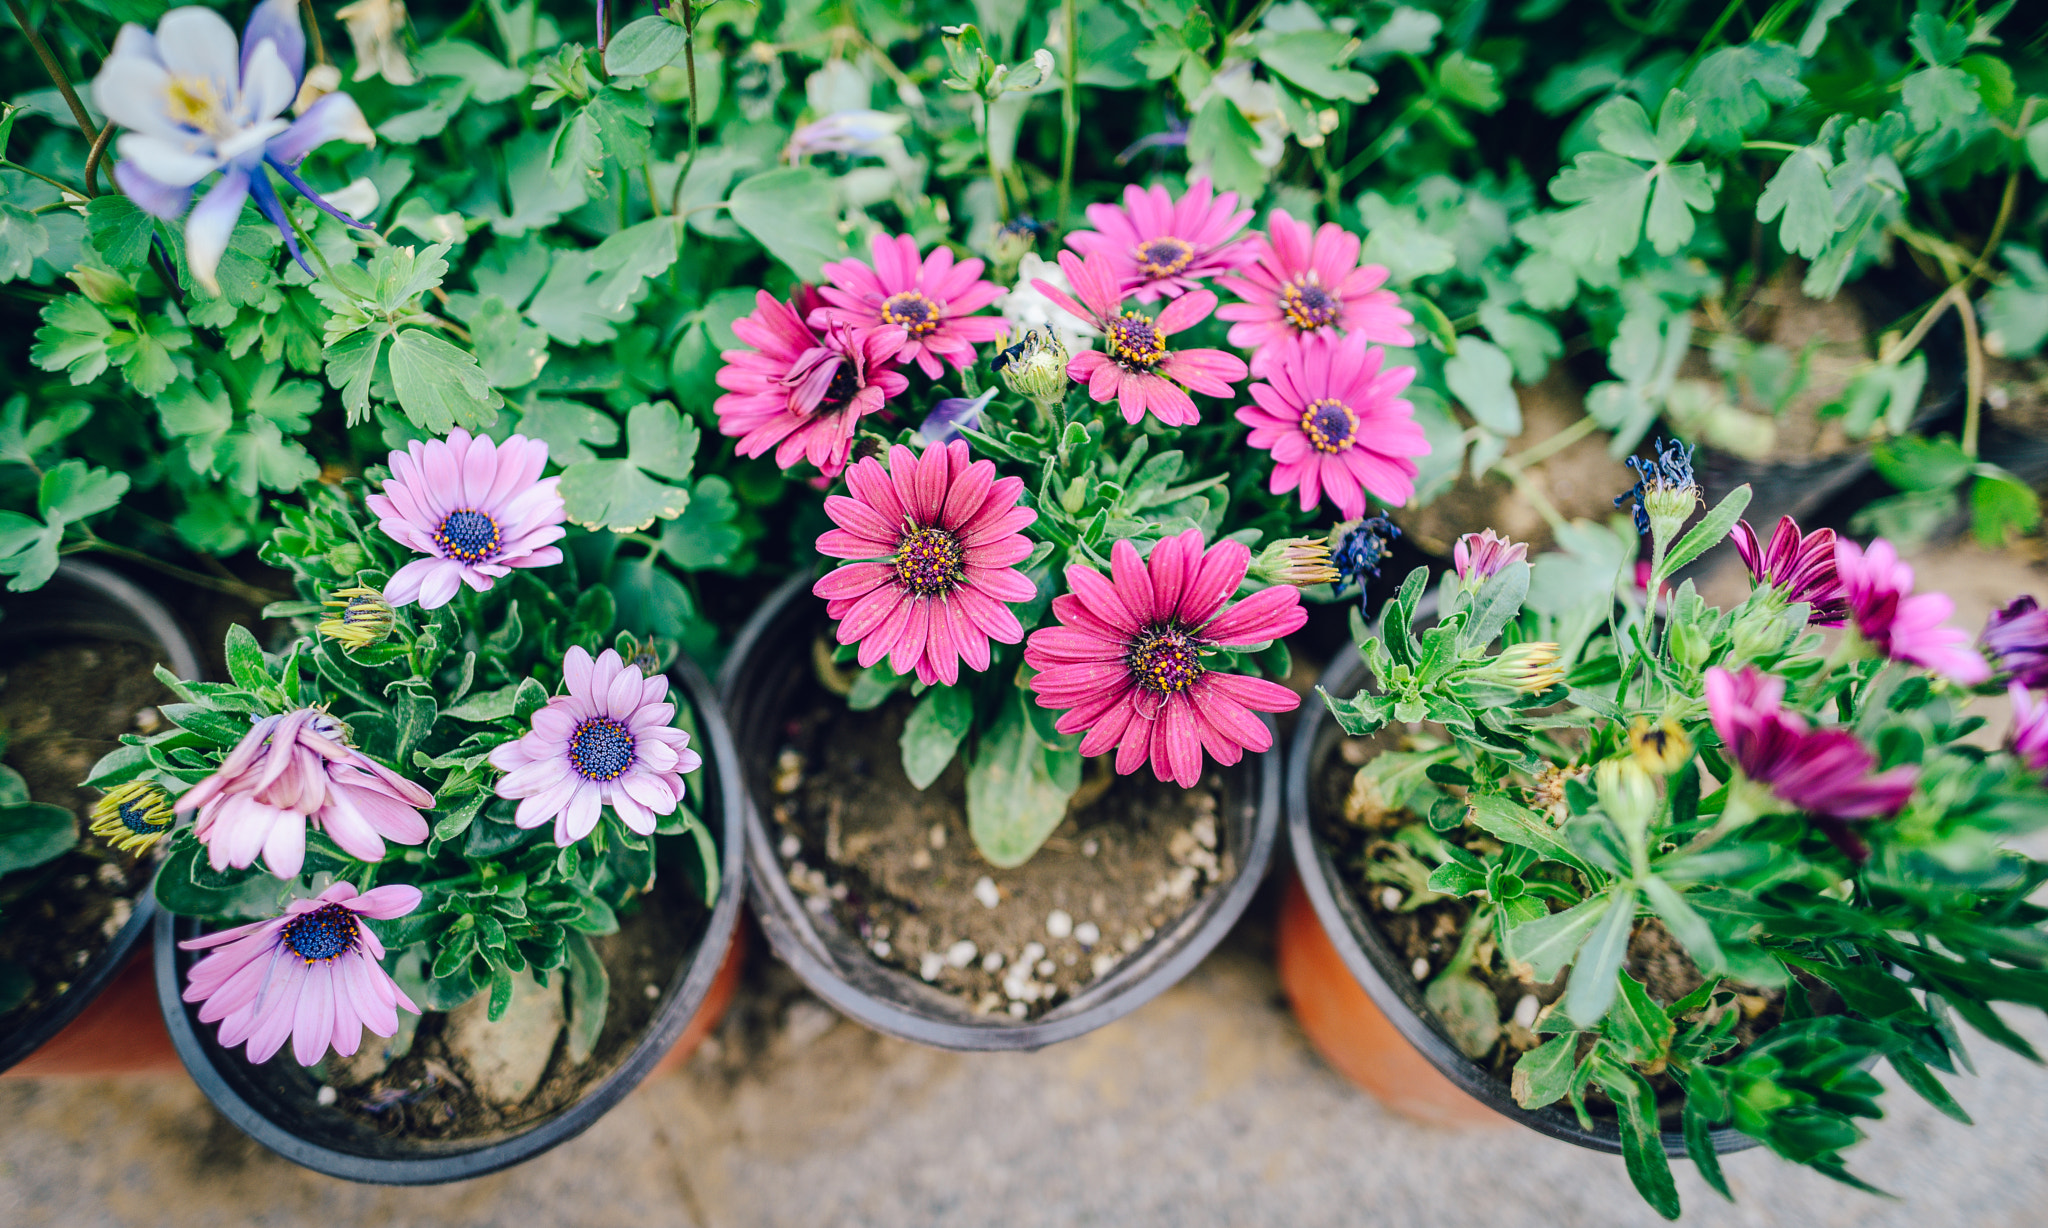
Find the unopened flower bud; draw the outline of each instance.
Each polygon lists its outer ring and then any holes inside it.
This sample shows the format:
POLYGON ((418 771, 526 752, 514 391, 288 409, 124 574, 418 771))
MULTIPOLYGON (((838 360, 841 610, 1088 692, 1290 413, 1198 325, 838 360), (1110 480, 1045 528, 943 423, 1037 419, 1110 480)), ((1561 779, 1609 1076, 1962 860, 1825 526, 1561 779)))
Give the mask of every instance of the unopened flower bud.
POLYGON ((1761 600, 1753 598, 1746 608, 1737 613, 1731 627, 1731 644, 1727 664, 1731 669, 1781 652, 1790 637, 1805 626, 1803 621, 1794 626, 1783 615, 1783 606, 1769 598, 1761 600))
POLYGON ((1668 643, 1673 660, 1688 669, 1697 671, 1705 664, 1711 649, 1710 637, 1696 624, 1674 619, 1669 626, 1668 643))
POLYGON ((1069 355, 1065 347, 1051 333, 1034 329, 1026 332, 1020 341, 1002 350, 990 361, 1008 388, 1042 406, 1056 405, 1064 401, 1070 382, 1067 370, 1069 355))
POLYGON ((136 299, 135 289, 127 280, 107 270, 86 264, 79 264, 66 275, 92 302, 104 306, 125 306, 133 304, 136 299))
POLYGON ((1603 811, 1634 839, 1646 830, 1657 810, 1659 801, 1655 781, 1632 757, 1604 760, 1598 765, 1595 775, 1596 791, 1603 811))
POLYGON ((1061 507, 1070 516, 1078 516, 1087 504, 1087 477, 1077 475, 1067 486, 1061 494, 1061 507))
POLYGON ((1251 574, 1259 580, 1275 585, 1283 584, 1304 587, 1317 584, 1333 584, 1341 582, 1342 576, 1331 561, 1330 547, 1326 539, 1287 538, 1275 541, 1262 550, 1251 567, 1251 574))
POLYGON ((1512 564, 1526 560, 1527 544, 1514 542, 1487 529, 1478 533, 1469 533, 1460 537, 1454 545, 1453 560, 1461 592, 1476 592, 1486 581, 1512 564))
POLYGON ((378 590, 363 585, 337 591, 322 604, 332 613, 318 623, 316 629, 320 635, 338 642, 348 651, 380 643, 392 633, 396 622, 393 608, 378 590))
POLYGON ((119 785, 105 793, 94 805, 90 813, 92 833, 105 839, 117 850, 129 851, 145 849, 171 830, 175 817, 170 798, 161 786, 151 780, 134 780, 119 785))
POLYGON ((1333 595, 1349 582, 1359 585, 1361 605, 1365 602, 1365 581, 1378 576, 1380 568, 1390 555, 1392 542, 1402 531, 1382 514, 1360 520, 1343 522, 1333 528, 1328 538, 1331 564, 1340 577, 1333 582, 1333 595))
POLYGON ((1477 673, 1479 677, 1527 694, 1539 694, 1565 681, 1565 671, 1560 663, 1558 643, 1538 641, 1518 644, 1505 649, 1477 673))
POLYGON ((997 227, 988 249, 989 258, 998 268, 1013 269, 1021 262, 1024 256, 1035 251, 1037 242, 1049 233, 1049 227, 1027 216, 1020 216, 997 227))
POLYGON ((1677 721, 1667 717, 1652 723, 1647 716, 1637 716, 1630 727, 1629 744, 1635 762, 1643 771, 1656 775, 1668 775, 1679 770, 1693 756, 1693 744, 1677 721))

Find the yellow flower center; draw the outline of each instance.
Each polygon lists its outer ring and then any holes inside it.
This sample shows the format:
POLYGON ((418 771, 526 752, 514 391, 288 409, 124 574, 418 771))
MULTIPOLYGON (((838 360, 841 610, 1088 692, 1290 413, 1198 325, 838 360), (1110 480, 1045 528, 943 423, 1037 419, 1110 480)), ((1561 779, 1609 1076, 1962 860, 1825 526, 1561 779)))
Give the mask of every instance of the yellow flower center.
POLYGON ((225 106, 218 87, 209 76, 172 76, 167 88, 166 114, 173 121, 209 135, 221 135, 228 126, 225 106))
POLYGON ((1138 244, 1134 252, 1139 272, 1149 280, 1174 276, 1189 266, 1195 253, 1193 245, 1172 236, 1162 236, 1138 244))
POLYGON ((1163 360, 1168 351, 1152 319, 1133 309, 1107 322, 1107 347, 1110 357, 1128 370, 1149 370, 1163 360))
POLYGON ((1325 453, 1337 453, 1349 448, 1354 443, 1359 424, 1355 412, 1342 402, 1334 399, 1326 398, 1311 402, 1302 415, 1301 427, 1315 450, 1325 453))

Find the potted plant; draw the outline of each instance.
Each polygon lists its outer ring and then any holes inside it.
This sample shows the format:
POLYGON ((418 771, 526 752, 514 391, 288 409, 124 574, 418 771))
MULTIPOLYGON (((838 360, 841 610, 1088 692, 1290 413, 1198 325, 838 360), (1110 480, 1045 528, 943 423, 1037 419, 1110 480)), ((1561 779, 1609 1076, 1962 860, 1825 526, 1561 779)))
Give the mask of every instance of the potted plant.
POLYGON ((199 659, 176 621, 159 601, 128 580, 95 564, 69 559, 34 593, 9 595, 0 625, 0 730, 5 732, 8 764, 0 772, 6 799, 0 810, 0 1068, 24 1075, 119 1071, 169 1060, 168 1043, 143 1021, 92 1007, 104 991, 125 1006, 150 1005, 148 970, 135 949, 154 921, 149 848, 170 814, 116 790, 103 795, 75 784, 122 734, 162 727, 161 704, 169 695, 155 675, 159 666, 179 678, 199 678, 199 659))
POLYGON ((562 548, 564 509, 544 444, 515 434, 500 442, 459 431, 391 453, 389 467, 285 506, 265 559, 291 573, 303 599, 268 611, 296 619, 300 634, 273 654, 240 626, 227 635, 228 682, 175 683, 169 730, 130 742, 99 768, 97 784, 152 790, 179 816, 156 879, 158 994, 180 1057, 218 1108, 272 1150, 331 1175, 388 1183, 440 1182, 481 1174, 529 1157, 583 1130, 661 1061, 702 1005, 727 954, 737 916, 738 817, 728 742, 707 685, 670 642, 614 635, 615 601, 600 567, 562 548))
POLYGON ((1699 494, 1683 449, 1664 449, 1633 492, 1651 556, 1650 602, 1621 574, 1590 585, 1565 555, 1525 562, 1522 549, 1489 534, 1468 536, 1439 591, 1435 624, 1421 615, 1427 571, 1411 573, 1374 634, 1358 626, 1358 656, 1327 675, 1330 718, 1303 721, 1290 771, 1290 833, 1316 914, 1365 992, 1450 1083, 1537 1130, 1622 1153, 1639 1192, 1667 1218, 1680 1212, 1666 1153, 1691 1157, 1710 1186, 1726 1195, 1717 1153, 1755 1143, 1863 1189, 1844 1156, 1885 1090, 1869 1069, 1878 1060, 1945 1113, 1967 1120, 1939 1078, 1963 1061, 1959 1020, 1994 1042, 2029 1051, 1992 1004, 2048 1002, 2037 964, 2048 933, 2027 897, 2048 870, 2006 843, 2048 817, 2042 781, 2041 620, 2029 600, 1995 619, 1982 648, 1948 622, 1949 598, 1915 591, 1912 572, 1883 539, 1867 545, 1781 520, 1765 538, 1740 519, 1750 492, 1738 487, 1687 531, 1699 494), (1724 611, 1668 580, 1731 534, 1755 585, 1746 601, 1724 611), (2014 732, 1996 751, 1971 743, 1970 703, 2010 690, 2014 732))

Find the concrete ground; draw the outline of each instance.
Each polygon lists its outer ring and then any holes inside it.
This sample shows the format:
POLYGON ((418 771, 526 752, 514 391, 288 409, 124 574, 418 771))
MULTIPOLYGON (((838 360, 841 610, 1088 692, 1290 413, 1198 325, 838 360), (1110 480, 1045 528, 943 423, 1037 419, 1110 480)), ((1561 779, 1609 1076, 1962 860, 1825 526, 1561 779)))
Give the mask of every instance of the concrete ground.
MULTIPOLYGON (((689 1228, 1002 1225, 1007 1228, 1402 1225, 1553 1228, 1661 1223, 1633 1194, 1617 1157, 1593 1154, 1513 1126, 1452 1132, 1395 1117, 1329 1070, 1309 1048, 1282 999, 1272 964, 1271 886, 1224 945, 1182 984, 1121 1022, 1041 1054, 965 1056, 926 1050, 865 1032, 802 991, 757 941, 748 977, 723 1028, 681 1072, 642 1087, 583 1136, 515 1170, 456 1185, 421 1189, 358 1187, 309 1173, 267 1153, 218 1116, 183 1076, 119 1081, 0 1081, 0 1226, 217 1228, 373 1225, 379 1228, 689 1228)), ((1901 1089, 1851 1159, 1856 1172, 1898 1195, 1897 1202, 1856 1192, 1754 1150, 1724 1161, 1737 1204, 1725 1204, 1679 1163, 1687 1224, 2035 1228, 2048 1220, 2048 1071, 1976 1039, 1977 1077, 1950 1081, 1978 1126, 1955 1124, 1901 1089)), ((2043 583, 2019 561, 1964 551, 1923 560, 1922 587, 1946 587, 1959 598, 1958 623, 1978 627, 1993 601, 2043 583)), ((2048 1019, 2014 1011, 2012 1024, 2036 1046, 2048 1046, 2048 1019)))

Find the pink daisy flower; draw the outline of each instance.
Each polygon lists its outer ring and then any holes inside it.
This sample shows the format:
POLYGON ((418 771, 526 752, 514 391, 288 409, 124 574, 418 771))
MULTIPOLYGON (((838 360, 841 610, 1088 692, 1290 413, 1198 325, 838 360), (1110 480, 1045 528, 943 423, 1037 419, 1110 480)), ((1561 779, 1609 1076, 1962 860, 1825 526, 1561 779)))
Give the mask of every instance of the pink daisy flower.
POLYGON ((1254 350, 1252 372, 1262 376, 1279 357, 1283 341, 1310 334, 1359 333, 1372 342, 1413 347, 1412 314, 1400 307, 1398 294, 1382 288, 1390 273, 1383 265, 1360 265, 1361 239, 1332 222, 1315 229, 1278 209, 1269 214, 1269 234, 1251 237, 1254 260, 1239 276, 1220 276, 1217 283, 1243 301, 1219 308, 1218 318, 1234 322, 1227 337, 1231 345, 1254 350))
POLYGON ((2007 737, 2006 746, 2034 773, 2048 773, 2048 705, 2035 697, 2022 682, 2014 681, 2007 688, 2013 711, 2013 723, 2007 737))
POLYGON ((385 599, 396 608, 416 601, 426 610, 448 604, 463 583, 482 593, 512 569, 555 565, 563 556, 553 543, 564 537, 565 506, 558 490, 559 478, 540 478, 549 456, 546 442, 514 434, 501 444, 458 428, 444 440, 409 442, 406 452, 393 451, 387 460, 393 476, 366 501, 386 536, 427 556, 401 567, 384 588, 385 599))
POLYGON ((1808 814, 1841 818, 1867 818, 1895 813, 1907 802, 1919 769, 1907 764, 1873 775, 1876 759, 1851 732, 1839 729, 1810 729, 1800 716, 1782 710, 1785 680, 1747 666, 1738 675, 1716 666, 1707 671, 1705 686, 1711 720, 1730 756, 1747 779, 1768 785, 1777 796, 1808 814))
POLYGON ((1756 583, 1775 589, 1788 604, 1810 605, 1809 625, 1841 626, 1848 612, 1836 566, 1836 533, 1826 527, 1804 535, 1791 516, 1782 516, 1767 545, 1761 541, 1746 521, 1738 521, 1732 535, 1736 548, 1756 583))
POLYGON ((1414 418, 1412 404, 1399 396, 1416 374, 1413 367, 1382 368, 1385 351, 1368 345, 1365 335, 1354 332, 1340 339, 1318 336, 1282 341, 1282 355, 1269 372, 1270 383, 1254 383, 1248 388, 1255 405, 1238 407, 1235 417, 1250 427, 1249 445, 1270 451, 1275 467, 1268 486, 1275 495, 1299 488, 1300 507, 1307 512, 1325 494, 1347 520, 1365 515, 1367 492, 1391 507, 1407 503, 1413 495, 1418 466, 1411 458, 1429 454, 1431 446, 1414 418))
POLYGON ((365 1027, 382 1038, 396 1034, 399 1007, 418 1015, 421 1010, 380 966, 385 949, 365 919, 391 920, 413 912, 421 902, 422 892, 410 885, 387 885, 359 895, 351 882, 337 882, 315 898, 292 901, 282 916, 213 933, 178 944, 188 950, 218 948, 191 967, 183 1001, 204 1004, 197 1015, 201 1023, 220 1022, 218 1042, 228 1049, 247 1042, 247 1060, 259 1064, 271 1059, 289 1036, 295 1059, 304 1067, 318 1063, 330 1048, 344 1057, 356 1053, 365 1027))
POLYGON ((1030 600, 1036 587, 1014 567, 1032 552, 1033 543, 1020 532, 1038 518, 1034 510, 1017 506, 1024 482, 1018 477, 997 478, 991 460, 972 461, 965 440, 927 447, 921 456, 900 445, 891 449, 888 468, 867 457, 847 471, 850 496, 829 496, 825 510, 838 526, 817 539, 821 554, 856 561, 839 566, 815 583, 814 594, 827 600, 827 615, 840 621, 837 633, 840 644, 859 644, 859 663, 865 668, 887 656, 898 675, 914 672, 923 683, 957 683, 961 661, 978 672, 990 666, 989 642, 1018 643, 1024 630, 1005 602, 1030 600))
POLYGON ((1145 190, 1131 184, 1124 189, 1124 207, 1094 203, 1086 211, 1096 230, 1070 233, 1065 243, 1083 256, 1102 255, 1110 264, 1119 288, 1143 303, 1198 290, 1202 279, 1239 268, 1252 258, 1255 250, 1250 239, 1235 239, 1253 215, 1253 209, 1237 210, 1238 198, 1233 191, 1215 195, 1208 177, 1197 178, 1177 202, 1159 184, 1145 190))
POLYGON ((915 363, 932 379, 941 377, 941 357, 961 370, 975 362, 975 344, 993 341, 1007 327, 1001 317, 972 315, 1001 297, 1003 288, 979 278, 985 264, 978 257, 955 263, 953 252, 941 245, 922 258, 914 237, 877 234, 872 239, 873 266, 853 258, 823 265, 823 273, 831 284, 818 290, 829 306, 824 311, 825 320, 873 330, 900 329, 905 338, 894 360, 915 363))
POLYGON ((644 678, 638 665, 625 665, 616 651, 607 649, 594 660, 582 647, 570 647, 563 660, 564 691, 534 713, 528 734, 498 747, 490 755, 490 764, 507 774, 496 784, 496 796, 521 800, 513 819, 520 828, 531 828, 553 819, 555 843, 564 847, 589 835, 598 823, 603 805, 610 805, 629 829, 645 836, 655 832, 656 816, 673 814, 685 789, 680 774, 698 769, 701 757, 688 748, 688 734, 672 726, 676 707, 667 701, 668 679, 660 674, 644 678))
POLYGON ((1914 570, 1899 559, 1891 543, 1879 537, 1865 550, 1846 538, 1836 542, 1836 568, 1845 597, 1848 621, 1861 637, 1888 658, 1917 665, 1967 686, 1982 682, 1990 676, 1990 667, 1964 630, 1943 625, 1955 609, 1951 598, 1941 593, 1913 594, 1914 570))
POLYGON ((1247 546, 1225 539, 1204 552, 1200 530, 1192 529, 1157 543, 1148 561, 1141 561, 1132 542, 1120 539, 1112 547, 1112 578, 1082 564, 1066 568, 1070 593, 1053 599, 1052 610, 1061 625, 1035 630, 1026 645, 1025 660, 1038 674, 1031 683, 1041 707, 1065 710, 1054 726, 1061 733, 1087 732, 1079 752, 1089 757, 1117 749, 1116 772, 1129 775, 1149 758, 1155 776, 1190 788, 1199 781, 1205 752, 1225 765, 1238 763, 1244 750, 1265 751, 1272 742, 1267 726, 1252 713, 1290 711, 1300 702, 1294 692, 1262 678, 1211 671, 1202 660, 1212 649, 1258 645, 1288 635, 1306 622, 1297 587, 1280 584, 1228 606, 1252 559, 1247 546))
POLYGON ((420 811, 434 805, 430 792, 347 746, 344 723, 317 708, 307 708, 258 720, 214 773, 176 800, 176 812, 199 811, 193 834, 207 847, 213 869, 248 868, 260 855, 270 873, 285 879, 297 877, 303 864, 306 826, 309 821, 350 855, 366 862, 380 861, 386 852, 385 839, 412 846, 425 842, 429 828, 420 811))
POLYGON ((1217 299, 1210 291, 1196 290, 1178 297, 1154 319, 1137 310, 1122 310, 1123 296, 1108 258, 1096 252, 1084 261, 1062 251, 1058 261, 1081 302, 1044 279, 1033 280, 1034 287, 1066 311, 1097 326, 1104 333, 1105 351, 1084 350, 1071 357, 1067 369, 1070 377, 1088 384, 1090 398, 1101 404, 1116 400, 1127 422, 1135 424, 1149 411, 1167 425, 1187 426, 1199 423, 1199 415, 1184 387, 1213 397, 1234 396, 1232 383, 1248 373, 1242 361, 1224 351, 1204 348, 1172 350, 1166 339, 1199 323, 1214 311, 1217 299))
POLYGON ((726 351, 715 382, 729 391, 714 402, 721 434, 738 437, 737 453, 752 458, 774 448, 776 465, 786 470, 807 459, 829 478, 845 467, 860 419, 881 410, 888 399, 905 391, 909 380, 894 368, 892 361, 903 342, 903 332, 894 328, 859 330, 840 323, 828 325, 822 338, 807 325, 797 309, 760 291, 755 312, 734 322, 733 330, 751 349, 726 351))
POLYGON ((1526 561, 1528 546, 1497 535, 1490 529, 1464 534, 1454 544, 1453 557, 1454 569, 1465 588, 1476 590, 1486 581, 1513 563, 1526 561))

